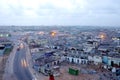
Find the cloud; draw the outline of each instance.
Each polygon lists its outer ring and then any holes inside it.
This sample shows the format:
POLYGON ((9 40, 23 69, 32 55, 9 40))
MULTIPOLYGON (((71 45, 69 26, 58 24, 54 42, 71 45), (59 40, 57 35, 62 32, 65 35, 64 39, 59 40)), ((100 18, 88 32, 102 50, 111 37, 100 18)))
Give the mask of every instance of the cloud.
POLYGON ((0 18, 1 24, 20 24, 29 24, 27 23, 34 24, 64 24, 68 25, 71 24, 76 25, 74 24, 85 25, 94 25, 102 23, 100 24, 102 25, 109 25, 109 23, 112 24, 112 23, 116 25, 119 22, 116 20, 120 20, 120 15, 119 17, 120 11, 120 4, 119 6, 120 1, 118 0, 0 0, 0 18), (5 21, 6 19, 6 22, 2 22, 5 21), (16 21, 16 23, 13 22, 16 21))
POLYGON ((16 14, 14 15, 19 14, 19 15, 22 14, 29 15, 34 13, 35 14, 39 13, 40 12, 46 15, 48 13, 50 14, 52 10, 52 14, 58 13, 57 14, 60 12, 60 15, 63 11, 63 15, 65 13, 74 13, 75 11, 76 10, 84 8, 84 0, 74 0, 76 1, 72 0, 6 0, 4 1, 2 0, 1 4, 2 3, 6 3, 8 4, 4 4, 0 6, 4 7, 2 6, 9 7, 4 9, 3 7, 3 10, 7 11, 9 8, 9 10, 13 15, 16 14))
POLYGON ((118 13, 120 10, 120 4, 119 6, 120 1, 119 0, 113 1, 115 0, 89 0, 88 2, 89 4, 87 8, 87 9, 96 14, 118 14, 118 13), (116 3, 116 1, 119 1, 119 3, 116 3), (90 6, 90 4, 91 4, 91 5, 90 6))

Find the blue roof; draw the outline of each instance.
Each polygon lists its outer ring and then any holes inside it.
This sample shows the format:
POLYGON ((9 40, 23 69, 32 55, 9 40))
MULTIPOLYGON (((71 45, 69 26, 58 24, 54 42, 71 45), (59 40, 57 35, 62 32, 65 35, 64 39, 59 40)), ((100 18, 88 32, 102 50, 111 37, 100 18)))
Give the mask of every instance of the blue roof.
POLYGON ((54 52, 47 52, 49 53, 45 53, 44 56, 48 57, 52 56, 54 52))

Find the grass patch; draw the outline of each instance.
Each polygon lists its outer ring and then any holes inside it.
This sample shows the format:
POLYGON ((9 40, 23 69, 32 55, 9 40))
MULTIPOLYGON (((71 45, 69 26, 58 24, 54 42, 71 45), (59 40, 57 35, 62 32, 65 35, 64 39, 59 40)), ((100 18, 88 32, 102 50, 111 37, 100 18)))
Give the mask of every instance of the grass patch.
POLYGON ((9 48, 6 48, 4 52, 4 54, 10 54, 11 50, 12 52, 13 47, 9 48))
POLYGON ((4 54, 1 58, 0 65, 0 80, 3 80, 3 78, 5 67, 7 60, 11 51, 12 51, 13 47, 9 48, 6 48, 4 52, 4 54))

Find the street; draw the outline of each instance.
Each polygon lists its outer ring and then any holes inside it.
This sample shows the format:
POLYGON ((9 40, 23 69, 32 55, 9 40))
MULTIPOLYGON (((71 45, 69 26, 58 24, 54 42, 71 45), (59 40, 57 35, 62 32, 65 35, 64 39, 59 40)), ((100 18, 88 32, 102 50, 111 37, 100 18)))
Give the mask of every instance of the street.
POLYGON ((14 73, 16 76, 18 80, 32 80, 32 78, 28 68, 28 65, 26 61, 26 53, 25 55, 26 51, 25 48, 24 48, 20 49, 20 50, 16 52, 15 56, 13 69, 14 73))

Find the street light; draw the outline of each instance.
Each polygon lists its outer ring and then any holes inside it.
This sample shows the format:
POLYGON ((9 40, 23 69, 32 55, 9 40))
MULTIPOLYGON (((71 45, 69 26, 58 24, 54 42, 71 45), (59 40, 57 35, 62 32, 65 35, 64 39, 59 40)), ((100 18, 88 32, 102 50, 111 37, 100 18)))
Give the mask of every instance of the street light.
POLYGON ((100 39, 104 40, 106 38, 106 34, 104 33, 100 33, 99 35, 100 39))
POLYGON ((53 31, 50 33, 53 38, 56 34, 56 33, 57 32, 53 31))

